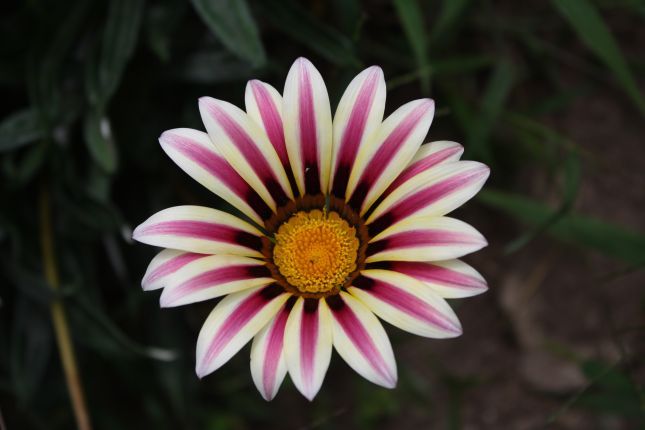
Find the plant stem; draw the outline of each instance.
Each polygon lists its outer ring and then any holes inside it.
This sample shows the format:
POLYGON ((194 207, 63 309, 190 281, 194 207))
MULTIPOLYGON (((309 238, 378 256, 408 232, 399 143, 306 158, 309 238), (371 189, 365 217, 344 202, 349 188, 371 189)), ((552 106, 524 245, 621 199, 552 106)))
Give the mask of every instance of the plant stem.
MULTIPOLYGON (((63 302, 60 297, 55 297, 50 306, 52 321, 55 333, 61 361, 78 429, 83 430, 91 430, 91 424, 84 397, 82 386, 66 316, 63 302)), ((40 220, 42 253, 45 276, 48 284, 56 292, 60 289, 60 285, 54 249, 49 196, 46 186, 42 186, 40 198, 40 220)))

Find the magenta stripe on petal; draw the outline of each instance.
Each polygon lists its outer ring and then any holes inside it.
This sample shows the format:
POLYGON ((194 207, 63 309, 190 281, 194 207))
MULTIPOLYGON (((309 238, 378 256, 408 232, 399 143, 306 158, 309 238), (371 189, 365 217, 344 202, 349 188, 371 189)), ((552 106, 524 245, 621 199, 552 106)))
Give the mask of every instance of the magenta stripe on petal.
POLYGON ((240 151, 245 159, 264 184, 278 205, 281 206, 287 203, 288 197, 276 177, 268 162, 260 150, 254 143, 252 139, 240 125, 215 103, 207 103, 206 105, 208 110, 231 140, 240 151))
MULTIPOLYGON (((263 379, 263 386, 265 390, 273 389, 276 381, 279 362, 283 352, 284 334, 286 323, 290 312, 295 302, 295 298, 290 298, 275 318, 275 321, 268 334, 267 346, 264 357, 262 377, 263 379)), ((272 394, 271 392, 265 392, 265 397, 270 398, 272 394)))
POLYGON ((286 147, 282 120, 272 97, 267 89, 257 80, 253 80, 249 82, 260 113, 263 124, 270 141, 273 145, 283 165, 288 167, 289 163, 286 147))
POLYGON ((364 200, 373 184, 375 184, 385 170, 392 159, 401 148, 408 137, 413 131, 423 117, 433 106, 432 101, 420 104, 408 114, 392 132, 388 136, 381 145, 369 162, 369 166, 366 167, 361 176, 349 202, 351 206, 357 210, 360 210, 364 200))
POLYGON ((300 358, 302 375, 303 381, 306 387, 310 387, 313 383, 316 350, 319 333, 319 299, 305 299, 302 314, 300 332, 300 358))
POLYGON ((374 67, 360 88, 359 93, 351 112, 346 126, 342 134, 332 193, 339 198, 344 198, 350 171, 356 157, 361 140, 362 140, 368 118, 378 86, 380 75, 380 68, 374 67))
POLYGON ((482 279, 441 266, 425 262, 388 261, 384 262, 373 263, 369 265, 369 269, 381 269, 390 270, 405 274, 424 282, 443 285, 463 289, 484 289, 488 286, 482 279))
POLYGON ((171 293, 164 298, 164 303, 167 305, 187 295, 193 294, 199 290, 240 280, 257 278, 258 277, 271 277, 270 272, 265 266, 255 265, 234 265, 226 267, 219 268, 204 272, 187 280, 181 284, 167 292, 171 293))
POLYGON ((456 326, 453 322, 427 303, 418 297, 398 287, 388 283, 361 276, 360 276, 352 283, 355 287, 360 288, 368 292, 380 300, 415 318, 445 330, 455 332, 461 332, 460 328, 456 326))
POLYGON ((461 151, 460 147, 455 145, 438 151, 411 164, 399 175, 383 194, 384 198, 405 182, 420 173, 436 165, 449 158, 455 154, 461 151))
POLYGON ((417 229, 394 234, 383 239, 378 240, 369 244, 366 252, 369 257, 382 251, 387 250, 428 246, 472 245, 477 245, 482 243, 478 237, 463 233, 443 230, 423 229, 417 229))
POLYGON ((202 221, 192 221, 185 220, 181 221, 166 221, 140 227, 138 231, 138 236, 141 237, 149 235, 173 235, 233 244, 244 246, 257 250, 261 249, 261 240, 259 237, 247 232, 225 225, 202 221))
POLYGON ((250 205, 263 219, 271 216, 272 212, 268 206, 236 171, 232 167, 224 158, 214 153, 209 151, 194 143, 189 139, 171 132, 167 132, 162 135, 161 139, 188 158, 196 163, 210 174, 215 177, 227 186, 232 192, 250 205))
POLYGON ((146 284, 152 283, 163 277, 175 272, 187 264, 206 255, 202 254, 192 253, 183 253, 171 258, 158 266, 152 271, 148 275, 142 282, 146 284))
POLYGON ((274 284, 252 294, 242 301, 223 323, 219 326, 209 345, 206 353, 202 362, 202 367, 207 368, 209 363, 217 356, 243 327, 250 322, 253 317, 268 303, 283 292, 282 287, 274 284))
POLYGON ((390 370, 363 324, 358 318, 352 309, 345 303, 339 295, 328 298, 327 300, 336 320, 341 326, 347 336, 368 362, 371 367, 386 381, 392 384, 395 382, 395 377, 391 374, 390 370))
POLYGON ((317 126, 314 107, 313 90, 308 68, 305 60, 298 60, 300 70, 299 93, 299 135, 302 154, 302 165, 305 183, 305 189, 307 194, 317 194, 321 192, 321 187, 319 173, 320 169, 318 157, 317 126))
POLYGON ((488 168, 484 168, 470 171, 451 177, 415 192, 407 196, 381 215, 369 225, 369 232, 373 236, 379 233, 389 226, 416 213, 424 208, 453 193, 468 186, 484 177, 488 174, 488 168))

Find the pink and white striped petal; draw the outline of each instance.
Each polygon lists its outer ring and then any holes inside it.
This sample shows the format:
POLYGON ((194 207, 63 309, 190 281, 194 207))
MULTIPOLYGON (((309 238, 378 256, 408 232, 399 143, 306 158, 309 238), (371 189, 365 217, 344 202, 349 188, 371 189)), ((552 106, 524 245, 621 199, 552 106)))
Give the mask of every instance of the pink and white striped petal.
POLYGON ((333 141, 332 164, 330 188, 332 195, 344 199, 350 173, 360 147, 381 124, 385 107, 386 95, 386 87, 383 73, 380 67, 372 66, 363 71, 352 80, 343 95, 338 105, 333 121, 333 141))
POLYGON ((384 270, 364 270, 348 290, 354 296, 363 303, 378 316, 387 322, 401 329, 420 336, 435 338, 450 338, 458 336, 462 333, 460 322, 454 312, 443 298, 420 281, 403 274, 384 270))
POLYGON ((264 82, 257 80, 252 80, 247 83, 245 94, 245 105, 247 114, 265 131, 279 158, 285 170, 290 169, 289 161, 285 143, 282 115, 282 98, 278 91, 272 86, 264 82))
POLYGON ((366 253, 366 262, 371 263, 381 261, 437 261, 457 258, 476 251, 488 245, 485 238, 469 224, 456 219, 445 217, 415 217, 400 222, 388 228, 370 240, 366 253))
POLYGON ((211 299, 235 292, 250 288, 268 285, 274 281, 269 270, 262 261, 246 257, 230 255, 211 255, 194 261, 186 265, 170 276, 160 298, 160 307, 173 307, 211 299))
POLYGON ((475 195, 481 188, 487 179, 490 171, 486 165, 473 161, 460 161, 458 162, 441 164, 417 174, 400 185, 380 203, 368 218, 367 223, 370 227, 370 235, 376 235, 389 226, 411 216, 442 216, 459 207, 475 195))
POLYGON ((434 115, 434 102, 429 99, 422 99, 407 103, 398 109, 387 118, 375 132, 360 148, 349 179, 347 191, 348 203, 363 215, 376 200, 396 178, 408 164, 418 150, 428 131, 434 115))
POLYGON ((306 299, 299 297, 290 313, 285 330, 285 345, 284 350, 288 371, 295 386, 310 402, 318 392, 322 384, 330 362, 332 350, 332 323, 329 308, 324 300, 314 299, 306 299))
POLYGON ((399 186, 418 174, 439 164, 459 161, 459 160, 465 149, 459 143, 448 141, 434 141, 422 145, 408 165, 401 173, 390 185, 380 197, 381 201, 399 186))
POLYGON ((234 355, 271 320, 276 316, 282 306, 291 295, 275 283, 266 287, 253 288, 228 295, 221 300, 210 314, 199 333, 196 351, 196 374, 201 378, 211 373, 223 365, 234 355))
POLYGON ((488 287, 486 282, 482 275, 469 265, 457 259, 433 262, 399 261, 386 261, 370 264, 368 268, 375 268, 392 271, 405 274, 423 282, 444 298, 462 298, 474 296, 487 291, 488 287))
POLYGON ((300 195, 309 194, 314 195, 328 192, 331 165, 332 143, 332 120, 329 99, 325 84, 320 74, 310 61, 304 58, 298 58, 292 66, 287 76, 283 96, 283 114, 286 146, 289 158, 300 195))
POLYGON ((259 224, 265 219, 272 215, 272 210, 237 172, 233 168, 211 141, 206 133, 194 129, 183 128, 165 131, 158 140, 164 151, 178 166, 199 183, 238 209, 259 224))
POLYGON ((197 206, 178 206, 163 210, 153 215, 135 229, 133 233, 133 239, 150 245, 203 254, 228 254, 262 258, 260 251, 262 246, 261 239, 262 233, 253 226, 239 218, 225 212, 209 208, 197 206))
POLYGON ((366 379, 378 385, 388 388, 395 388, 397 380, 397 372, 395 359, 389 339, 381 324, 371 311, 361 302, 346 292, 342 292, 338 295, 329 297, 326 300, 333 317, 333 345, 344 360, 358 373, 366 379))
POLYGON ((268 324, 254 337, 251 349, 251 355, 250 363, 252 378, 257 388, 265 400, 272 400, 275 396, 287 372, 287 367, 285 357, 283 352, 285 328, 288 317, 295 302, 295 297, 291 297, 269 324, 268 324))
POLYGON ((293 196, 286 174, 279 157, 263 129, 258 126, 245 112, 230 103, 208 97, 203 97, 198 100, 202 119, 212 141, 227 160, 239 174, 262 198, 273 210, 287 203, 293 196))
POLYGON ((142 290, 149 291, 159 289, 165 287, 169 276, 187 264, 197 259, 206 257, 207 255, 180 251, 172 249, 164 249, 155 256, 150 262, 142 279, 142 290))

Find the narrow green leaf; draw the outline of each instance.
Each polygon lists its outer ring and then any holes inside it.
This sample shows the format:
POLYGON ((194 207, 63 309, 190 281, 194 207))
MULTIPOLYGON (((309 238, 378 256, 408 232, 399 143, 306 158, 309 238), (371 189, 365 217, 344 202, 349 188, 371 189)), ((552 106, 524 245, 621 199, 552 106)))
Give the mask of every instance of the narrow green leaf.
POLYGON ((169 349, 144 345, 130 338, 114 323, 102 309, 83 296, 75 294, 72 298, 75 305, 72 309, 78 311, 78 315, 83 317, 91 325, 98 329, 92 331, 103 333, 104 340, 108 340, 125 349, 135 354, 141 355, 151 359, 167 362, 177 359, 177 352, 169 349))
POLYGON ((570 212, 578 194, 581 173, 580 172, 580 160, 578 154, 571 150, 565 161, 563 166, 564 176, 564 183, 562 200, 557 210, 543 222, 538 224, 532 229, 510 243, 506 248, 506 252, 515 252, 527 244, 541 233, 548 230, 551 226, 555 224, 570 212))
POLYGON ((423 20, 423 12, 418 4, 417 0, 394 0, 394 5, 402 25, 404 31, 409 42, 415 57, 417 66, 420 71, 422 91, 427 94, 430 89, 430 70, 428 67, 428 39, 423 20))
POLYGON ((112 173, 116 170, 117 162, 117 155, 116 148, 113 141, 110 124, 108 119, 97 111, 92 111, 85 116, 84 125, 83 129, 85 142, 92 158, 102 169, 108 173, 112 173))
POLYGON ((109 100, 117 89, 126 66, 134 51, 136 45, 140 27, 143 7, 143 0, 114 0, 109 3, 108 15, 103 36, 101 56, 98 72, 98 82, 100 86, 98 96, 100 108, 105 108, 109 100))
POLYGON ((40 123, 39 117, 33 109, 26 109, 14 113, 3 119, 0 123, 0 153, 12 150, 31 143, 44 136, 45 132, 40 123))
POLYGON ((276 29, 283 32, 296 41, 303 44, 333 63, 340 65, 359 65, 360 61, 356 58, 352 41, 334 28, 327 25, 309 13, 303 6, 291 0, 265 0, 257 3, 258 8, 266 19, 274 25, 276 29))
POLYGON ((221 51, 214 50, 204 51, 198 51, 187 57, 186 61, 171 73, 174 78, 191 82, 202 84, 212 84, 226 82, 245 80, 251 77, 253 70, 249 64, 235 57, 230 53, 222 49, 221 51))
POLYGON ((258 29, 245 0, 192 0, 193 5, 202 19, 213 33, 224 45, 228 50, 257 67, 263 66, 266 61, 266 55, 259 34, 258 29))
POLYGON ((438 17, 433 26, 431 37, 432 40, 435 41, 443 36, 447 30, 451 28, 458 20, 465 8, 468 4, 470 0, 452 0, 448 1, 441 2, 441 9, 438 17))
POLYGON ((635 80, 624 57, 610 30, 593 4, 588 0, 552 0, 553 5, 558 11, 572 26, 581 40, 613 73, 618 82, 643 114, 645 114, 645 100, 639 90, 635 80))
MULTIPOLYGON (((596 250, 609 256, 620 259, 631 264, 642 264, 645 260, 645 234, 629 230, 622 227, 593 218, 575 214, 568 214, 555 223, 549 226, 547 232, 558 239, 583 247, 596 250)), ((481 192, 479 198, 483 203, 500 211, 522 222, 534 225, 544 224, 553 214, 554 210, 545 204, 523 196, 505 192, 487 189, 481 192)))
POLYGON ((483 96, 479 114, 473 126, 472 125, 467 128, 468 131, 469 149, 474 157, 480 157, 487 161, 491 161, 491 152, 488 143, 490 136, 503 109, 514 83, 515 77, 515 70, 512 62, 508 58, 503 58, 497 64, 488 82, 485 92, 483 96))

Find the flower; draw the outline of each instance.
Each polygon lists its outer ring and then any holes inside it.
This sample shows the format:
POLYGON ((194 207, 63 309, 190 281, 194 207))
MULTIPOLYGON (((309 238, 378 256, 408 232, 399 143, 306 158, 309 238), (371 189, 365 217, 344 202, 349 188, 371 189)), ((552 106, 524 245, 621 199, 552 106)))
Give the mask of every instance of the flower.
POLYGON ((178 206, 160 211, 135 229, 133 236, 136 240, 165 249, 153 259, 142 281, 144 290, 163 288, 159 304, 166 308, 225 296, 213 309, 199 333, 196 352, 196 374, 203 378, 224 364, 252 339, 251 372, 255 384, 265 400, 273 399, 287 372, 298 390, 311 401, 320 389, 330 362, 333 347, 356 372, 375 384, 391 388, 397 383, 397 369, 389 338, 377 317, 406 331, 429 338, 451 338, 461 334, 460 322, 445 299, 466 297, 481 293, 488 288, 482 276, 458 258, 486 246, 483 236, 466 223, 444 216, 476 194, 490 174, 487 166, 474 161, 458 161, 464 149, 454 142, 438 141, 422 145, 434 116, 434 102, 428 98, 409 102, 383 120, 386 92, 383 70, 373 65, 354 77, 340 100, 333 121, 326 87, 318 69, 302 57, 290 68, 282 97, 271 85, 252 79, 245 89, 246 112, 229 103, 208 97, 199 99, 199 108, 207 133, 183 128, 165 131, 159 140, 167 155, 190 176, 236 208, 241 216, 199 206, 178 206))

